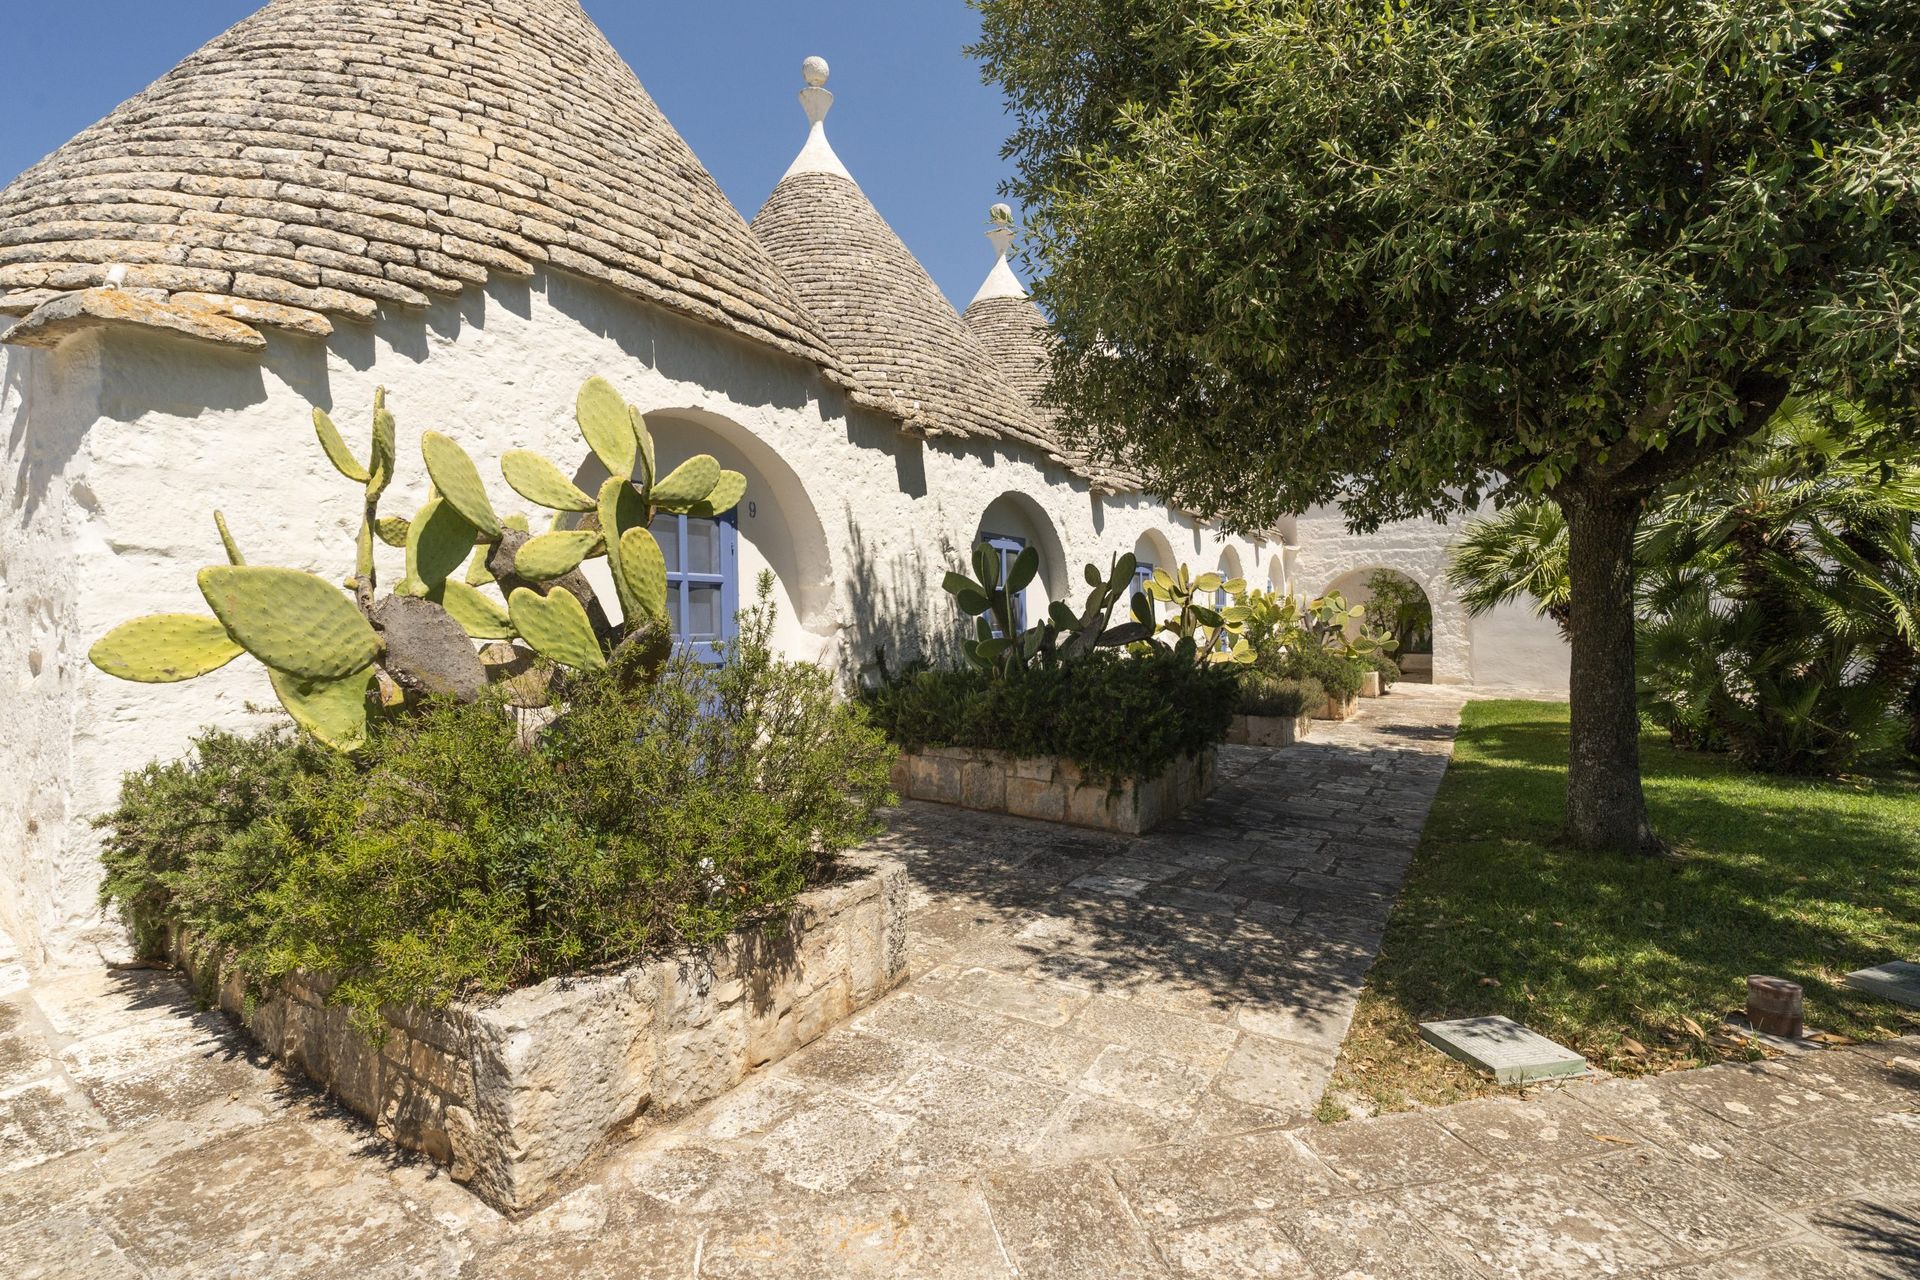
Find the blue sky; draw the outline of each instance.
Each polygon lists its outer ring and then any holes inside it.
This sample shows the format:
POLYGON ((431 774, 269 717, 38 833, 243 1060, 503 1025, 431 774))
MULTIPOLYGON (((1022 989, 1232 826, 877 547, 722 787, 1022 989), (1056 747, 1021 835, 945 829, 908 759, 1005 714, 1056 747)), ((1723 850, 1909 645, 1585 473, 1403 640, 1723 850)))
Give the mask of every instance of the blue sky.
MULTIPOLYGON (((996 91, 981 84, 976 66, 961 51, 977 34, 977 18, 962 0, 585 0, 584 4, 736 205, 751 218, 805 140, 805 119, 796 101, 802 58, 816 53, 830 60, 837 101, 827 127, 836 149, 868 194, 956 305, 964 307, 991 265, 984 216, 1007 169, 998 152, 1009 126, 996 91)), ((68 0, 60 4, 12 4, 0 50, 0 184, 17 174, 172 67, 188 53, 261 5, 254 0, 68 0)))

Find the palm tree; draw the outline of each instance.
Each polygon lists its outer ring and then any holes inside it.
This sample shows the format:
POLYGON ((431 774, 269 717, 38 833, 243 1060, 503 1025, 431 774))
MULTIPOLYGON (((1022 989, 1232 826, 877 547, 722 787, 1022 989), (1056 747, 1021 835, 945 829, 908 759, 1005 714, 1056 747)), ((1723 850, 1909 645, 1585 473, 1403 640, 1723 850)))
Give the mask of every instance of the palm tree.
MULTIPOLYGON (((1909 749, 1920 753, 1920 468, 1897 457, 1880 425, 1835 402, 1805 399, 1782 410, 1769 434, 1710 474, 1660 498, 1643 518, 1636 555, 1642 709, 1681 745, 1729 749, 1751 766, 1778 771, 1836 771, 1905 722, 1909 749)), ((1474 615, 1522 597, 1567 629, 1567 528, 1552 504, 1522 503, 1470 525, 1452 557, 1448 578, 1474 615)))
POLYGON ((1448 581, 1474 617, 1510 601, 1530 600, 1536 615, 1552 618, 1566 638, 1570 622, 1569 533, 1564 515, 1555 503, 1531 500, 1511 506, 1492 515, 1470 521, 1449 559, 1448 581))

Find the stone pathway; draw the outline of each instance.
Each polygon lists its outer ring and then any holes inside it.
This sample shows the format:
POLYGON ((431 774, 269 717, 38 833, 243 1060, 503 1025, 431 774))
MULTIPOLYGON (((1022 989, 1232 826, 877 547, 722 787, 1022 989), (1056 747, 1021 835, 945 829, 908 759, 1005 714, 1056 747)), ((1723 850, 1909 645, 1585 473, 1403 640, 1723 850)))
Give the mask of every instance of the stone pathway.
POLYGON ((499 1217, 429 1166, 401 1159, 315 1094, 268 1071, 218 1015, 196 1013, 171 973, 86 973, 30 985, 0 952, 0 1276, 835 1277, 1129 1277, 1824 1276, 1920 1274, 1920 1046, 1898 1044, 1602 1085, 1323 1128, 1310 1119, 1445 761, 1460 695, 1406 685, 1347 725, 1318 724, 1309 743, 1283 751, 1228 748, 1221 791, 1178 825, 1134 841, 924 805, 902 809, 886 842, 916 879, 914 976, 901 990, 710 1106, 616 1151, 564 1197, 517 1223, 499 1217))

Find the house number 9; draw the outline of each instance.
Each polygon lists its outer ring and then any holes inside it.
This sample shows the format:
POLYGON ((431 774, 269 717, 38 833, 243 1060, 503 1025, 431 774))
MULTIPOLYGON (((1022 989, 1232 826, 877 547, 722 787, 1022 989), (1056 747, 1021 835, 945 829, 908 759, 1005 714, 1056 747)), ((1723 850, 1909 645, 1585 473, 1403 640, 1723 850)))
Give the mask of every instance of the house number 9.
POLYGON ((747 503, 747 514, 750 519, 757 518, 757 503, 751 501, 747 503))

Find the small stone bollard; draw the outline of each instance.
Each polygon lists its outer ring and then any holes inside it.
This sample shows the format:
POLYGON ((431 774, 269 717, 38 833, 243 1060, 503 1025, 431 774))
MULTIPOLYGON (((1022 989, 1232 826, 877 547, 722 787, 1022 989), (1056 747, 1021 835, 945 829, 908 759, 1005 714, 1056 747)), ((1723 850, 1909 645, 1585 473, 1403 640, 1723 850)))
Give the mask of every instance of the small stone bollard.
POLYGON ((1779 978, 1764 976, 1749 976, 1748 981, 1747 1017, 1750 1026, 1756 1031, 1792 1039, 1802 1038, 1804 1029, 1803 991, 1800 985, 1779 978))

